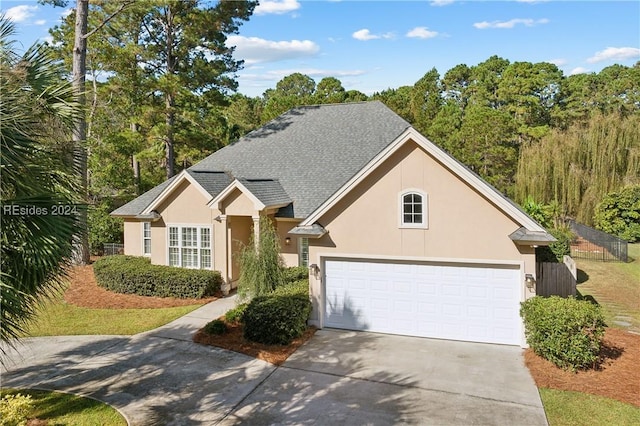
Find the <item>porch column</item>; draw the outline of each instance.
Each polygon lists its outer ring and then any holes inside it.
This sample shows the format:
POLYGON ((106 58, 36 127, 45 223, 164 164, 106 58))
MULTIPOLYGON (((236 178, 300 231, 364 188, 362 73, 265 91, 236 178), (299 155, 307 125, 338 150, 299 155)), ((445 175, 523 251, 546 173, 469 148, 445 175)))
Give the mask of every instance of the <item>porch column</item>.
POLYGON ((228 295, 231 289, 231 283, 230 279, 231 271, 229 262, 230 254, 231 253, 229 248, 230 244, 230 229, 227 215, 220 215, 220 224, 218 227, 219 231, 217 240, 220 243, 216 245, 217 250, 219 248, 221 252, 215 257, 220 260, 217 264, 223 280, 222 288, 221 289, 224 296, 228 295))
POLYGON ((260 217, 259 215, 257 216, 252 216, 253 221, 254 241, 255 246, 257 247, 259 242, 260 228, 260 217))

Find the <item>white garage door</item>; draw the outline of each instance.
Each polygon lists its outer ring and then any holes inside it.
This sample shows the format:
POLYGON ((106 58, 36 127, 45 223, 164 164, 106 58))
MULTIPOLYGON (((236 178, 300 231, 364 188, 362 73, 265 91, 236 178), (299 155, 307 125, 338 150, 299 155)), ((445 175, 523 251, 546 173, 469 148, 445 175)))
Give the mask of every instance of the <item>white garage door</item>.
POLYGON ((325 327, 369 331, 413 336, 516 345, 521 343, 521 321, 519 315, 520 287, 520 269, 516 266, 486 266, 454 264, 415 264, 366 261, 326 260, 325 265, 325 327))

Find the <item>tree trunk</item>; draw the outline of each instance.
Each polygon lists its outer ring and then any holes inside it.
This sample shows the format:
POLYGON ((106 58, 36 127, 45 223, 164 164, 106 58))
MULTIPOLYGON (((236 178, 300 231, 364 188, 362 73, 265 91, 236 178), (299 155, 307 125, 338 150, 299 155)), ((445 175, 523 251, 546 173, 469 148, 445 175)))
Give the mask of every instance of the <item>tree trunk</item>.
MULTIPOLYGON (((75 97, 82 106, 86 106, 85 85, 87 42, 86 38, 89 0, 76 0, 76 15, 73 56, 73 88, 75 97)), ((74 153, 74 161, 76 169, 80 176, 81 201, 86 203, 88 198, 87 188, 87 162, 86 141, 87 127, 86 118, 83 111, 82 116, 75 123, 72 137, 74 153)), ((87 264, 89 260, 89 252, 87 218, 87 209, 81 208, 79 214, 79 224, 82 231, 75 241, 75 252, 74 259, 76 264, 87 264)))

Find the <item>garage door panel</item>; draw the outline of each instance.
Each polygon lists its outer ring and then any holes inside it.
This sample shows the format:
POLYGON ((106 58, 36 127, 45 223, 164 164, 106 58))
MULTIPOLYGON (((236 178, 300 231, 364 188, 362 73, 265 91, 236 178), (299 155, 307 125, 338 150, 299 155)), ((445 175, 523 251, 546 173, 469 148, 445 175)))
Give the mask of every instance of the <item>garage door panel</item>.
POLYGON ((419 264, 332 260, 326 260, 325 265, 325 293, 326 300, 324 325, 328 327, 365 330, 406 335, 509 344, 519 344, 521 339, 521 322, 519 316, 519 291, 520 269, 513 267, 442 264, 419 264))

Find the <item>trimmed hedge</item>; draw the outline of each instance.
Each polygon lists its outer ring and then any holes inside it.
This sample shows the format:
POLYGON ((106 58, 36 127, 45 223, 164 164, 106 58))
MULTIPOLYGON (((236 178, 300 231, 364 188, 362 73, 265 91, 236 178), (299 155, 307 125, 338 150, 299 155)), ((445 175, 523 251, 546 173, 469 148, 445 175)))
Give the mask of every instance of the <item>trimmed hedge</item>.
POLYGON ((297 295, 301 295, 309 297, 309 283, 308 279, 301 279, 289 283, 285 285, 278 287, 272 292, 267 296, 278 296, 297 295))
POLYGON ((598 361, 605 329, 604 317, 599 306, 587 301, 553 296, 546 298, 537 296, 521 303, 520 314, 524 321, 526 338, 527 342, 534 352, 562 368, 583 369, 594 367, 598 361))
POLYGON ((193 298, 195 299, 213 295, 220 290, 222 281, 219 271, 187 269, 160 265, 152 265, 147 257, 125 256, 118 255, 105 257, 95 262, 93 268, 98 285, 112 291, 120 293, 160 297, 193 298))
POLYGON ((225 321, 229 323, 241 323, 243 320, 243 316, 246 309, 248 305, 247 303, 243 303, 227 311, 224 316, 225 321))
POLYGON ((227 327, 224 321, 219 319, 215 319, 206 324, 203 329, 207 333, 211 335, 221 335, 227 333, 227 327))
POLYGON ((295 267, 289 267, 284 269, 284 280, 285 284, 299 281, 308 279, 309 275, 309 269, 305 266, 299 266, 295 267))
POLYGON ((266 344, 289 345, 293 339, 301 336, 307 328, 307 320, 311 312, 312 307, 308 295, 300 294, 293 294, 289 295, 273 295, 256 297, 249 304, 243 315, 244 327, 244 337, 249 340, 266 344))

